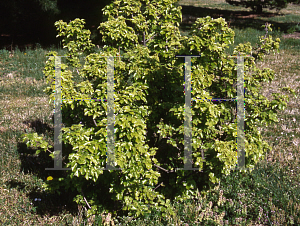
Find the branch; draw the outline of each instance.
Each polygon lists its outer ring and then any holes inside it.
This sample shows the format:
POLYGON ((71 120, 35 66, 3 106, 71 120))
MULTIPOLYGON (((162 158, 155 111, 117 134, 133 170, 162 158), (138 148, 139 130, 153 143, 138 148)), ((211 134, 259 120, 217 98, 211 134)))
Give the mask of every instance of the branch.
POLYGON ((268 25, 269 25, 267 21, 265 24, 265 29, 266 33, 264 39, 268 38, 267 37, 268 31, 268 25))
POLYGON ((79 70, 78 72, 78 68, 76 68, 77 74, 80 75, 79 70))
POLYGON ((160 169, 168 173, 173 172, 174 172, 174 170, 170 171, 167 170, 155 164, 153 165, 160 169))
POLYGON ((89 208, 90 210, 91 208, 85 197, 83 192, 81 188, 81 193, 84 199, 84 200, 89 208))
POLYGON ((157 34, 154 34, 152 37, 146 40, 146 43, 150 40, 154 38, 157 34))
MULTIPOLYGON (((168 48, 166 44, 166 49, 168 53, 168 48)), ((166 42, 167 43, 168 43, 167 39, 166 42)))
POLYGON ((145 32, 143 32, 143 43, 145 47, 146 45, 145 36, 145 32))
POLYGON ((52 155, 53 152, 49 150, 49 148, 47 148, 47 151, 51 153, 52 155))
POLYGON ((95 120, 93 118, 93 121, 97 128, 97 124, 95 120))
POLYGON ((154 190, 152 191, 154 191, 159 187, 164 184, 163 183, 162 181, 155 189, 154 187, 154 190))
POLYGON ((265 25, 265 29, 266 33, 264 37, 264 42, 262 43, 263 44, 258 47, 257 48, 256 50, 262 49, 262 45, 264 45, 265 44, 268 33, 268 22, 266 22, 265 25))

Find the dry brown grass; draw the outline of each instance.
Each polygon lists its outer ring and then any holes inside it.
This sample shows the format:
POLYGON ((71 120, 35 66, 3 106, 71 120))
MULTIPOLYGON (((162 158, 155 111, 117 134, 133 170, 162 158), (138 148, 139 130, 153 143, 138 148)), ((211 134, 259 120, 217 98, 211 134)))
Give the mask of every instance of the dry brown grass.
MULTIPOLYGON (((300 134, 299 124, 300 106, 299 102, 300 82, 300 72, 294 69, 300 66, 300 61, 299 57, 296 57, 295 52, 286 50, 276 55, 269 55, 264 63, 259 64, 260 67, 267 67, 271 68, 276 72, 274 80, 270 83, 264 85, 264 89, 262 91, 263 95, 268 96, 272 93, 277 92, 282 93, 279 88, 289 87, 295 90, 298 95, 296 98, 291 95, 288 103, 288 107, 284 111, 280 112, 279 119, 279 123, 272 126, 268 128, 264 128, 263 131, 267 131, 268 129, 277 130, 283 136, 279 137, 265 137, 273 147, 273 150, 269 153, 268 158, 269 159, 273 156, 273 161, 280 161, 284 164, 288 160, 292 160, 293 153, 299 152, 300 134), (285 134, 291 134, 291 137, 285 137, 284 133, 285 134), (275 141, 279 141, 275 144, 274 146, 275 141)), ((299 156, 293 160, 299 161, 299 156)))

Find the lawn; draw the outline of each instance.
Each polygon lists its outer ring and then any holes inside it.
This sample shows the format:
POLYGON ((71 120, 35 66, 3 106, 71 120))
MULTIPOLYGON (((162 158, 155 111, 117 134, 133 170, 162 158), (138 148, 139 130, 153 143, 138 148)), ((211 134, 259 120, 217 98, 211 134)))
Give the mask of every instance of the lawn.
MULTIPOLYGON (((279 123, 259 129, 272 148, 266 155, 265 159, 259 162, 253 171, 246 174, 234 172, 229 176, 223 178, 219 186, 211 191, 204 197, 185 203, 174 203, 178 215, 169 221, 168 225, 197 225, 201 218, 211 218, 220 225, 287 225, 300 224, 300 180, 299 157, 300 131, 299 126, 300 114, 299 110, 300 76, 300 6, 291 4, 278 13, 274 10, 267 10, 261 15, 252 14, 249 9, 229 5, 223 0, 200 1, 194 0, 182 0, 178 3, 183 7, 183 21, 181 25, 181 33, 186 35, 191 24, 196 18, 209 15, 214 18, 223 17, 235 32, 235 44, 249 42, 253 45, 257 42, 259 37, 265 34, 261 26, 267 22, 273 24, 271 36, 281 38, 280 53, 276 55, 267 55, 265 62, 259 64, 260 67, 268 67, 275 70, 276 74, 273 83, 265 84, 262 92, 266 97, 270 97, 272 92, 280 92, 279 88, 288 86, 296 91, 296 97, 291 96, 287 108, 279 113, 279 123), (223 211, 227 220, 222 221, 223 211)), ((98 216, 85 219, 84 214, 84 207, 79 206, 71 201, 71 194, 52 195, 43 191, 42 182, 55 173, 44 170, 46 164, 53 164, 52 159, 42 154, 36 156, 34 150, 26 148, 25 144, 21 142, 21 134, 36 131, 49 139, 53 134, 53 124, 52 120, 53 110, 48 103, 48 96, 42 92, 46 85, 43 73, 43 69, 46 59, 45 55, 50 49, 58 51, 61 56, 65 51, 57 48, 44 49, 37 46, 35 49, 29 49, 22 51, 15 49, 14 51, 0 50, 0 169, 1 173, 0 188, 0 224, 9 225, 101 225, 102 217, 98 216)), ((159 213, 155 213, 140 219, 134 219, 123 217, 115 220, 115 224, 127 225, 166 225, 166 221, 160 217, 159 213)))

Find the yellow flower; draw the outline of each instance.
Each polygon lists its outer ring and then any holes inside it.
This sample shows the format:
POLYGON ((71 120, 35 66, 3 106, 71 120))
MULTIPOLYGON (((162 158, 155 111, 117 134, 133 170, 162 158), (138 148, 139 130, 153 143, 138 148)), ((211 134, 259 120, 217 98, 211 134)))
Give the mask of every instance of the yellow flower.
POLYGON ((27 53, 24 53, 25 56, 27 53))
POLYGON ((47 180, 53 180, 53 178, 54 177, 51 176, 47 177, 47 180))

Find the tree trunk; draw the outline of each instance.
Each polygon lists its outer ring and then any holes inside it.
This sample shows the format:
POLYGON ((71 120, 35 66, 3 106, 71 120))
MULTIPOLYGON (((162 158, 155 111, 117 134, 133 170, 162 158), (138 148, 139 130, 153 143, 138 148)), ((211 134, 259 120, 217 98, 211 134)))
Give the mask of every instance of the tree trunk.
POLYGON ((257 14, 261 14, 262 13, 262 9, 263 9, 262 5, 257 5, 256 8, 256 12, 257 14))

